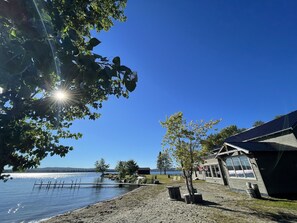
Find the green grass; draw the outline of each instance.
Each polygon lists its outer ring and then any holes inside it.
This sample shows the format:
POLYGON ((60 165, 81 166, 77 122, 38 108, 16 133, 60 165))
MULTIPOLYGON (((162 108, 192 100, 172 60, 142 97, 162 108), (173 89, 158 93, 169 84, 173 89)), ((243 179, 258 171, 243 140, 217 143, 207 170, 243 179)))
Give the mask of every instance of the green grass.
POLYGON ((147 179, 148 180, 147 183, 151 183, 150 181, 151 179, 155 179, 156 176, 157 181, 158 179, 160 183, 163 184, 179 183, 182 183, 183 181, 181 177, 181 180, 177 181, 176 179, 174 182, 173 177, 174 176, 170 176, 170 178, 168 178, 168 175, 161 174, 163 175, 157 174, 159 175, 145 175, 145 176, 147 179))
POLYGON ((260 218, 271 221, 278 222, 296 222, 297 220, 297 201, 286 200, 284 199, 265 198, 263 199, 254 199, 250 200, 238 201, 238 205, 248 208, 254 212, 253 216, 254 215, 258 216, 260 218))
POLYGON ((258 211, 272 209, 276 208, 277 209, 286 209, 288 210, 297 211, 297 201, 293 201, 284 199, 277 199, 271 198, 267 199, 263 198, 265 199, 255 199, 251 200, 241 201, 240 202, 241 205, 246 206, 256 211, 258 211))

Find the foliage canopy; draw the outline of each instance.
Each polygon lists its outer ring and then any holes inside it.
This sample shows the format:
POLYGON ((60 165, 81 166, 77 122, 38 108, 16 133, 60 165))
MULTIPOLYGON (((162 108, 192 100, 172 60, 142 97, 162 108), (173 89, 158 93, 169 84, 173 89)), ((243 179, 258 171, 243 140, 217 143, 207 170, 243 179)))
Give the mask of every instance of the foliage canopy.
POLYGON ((129 160, 127 161, 118 161, 118 162, 115 168, 116 171, 119 172, 119 176, 121 179, 125 178, 126 175, 130 175, 130 176, 136 173, 136 171, 140 168, 134 160, 129 160))
POLYGON ((245 130, 245 129, 238 128, 236 125, 231 125, 220 130, 220 132, 211 134, 204 140, 202 140, 202 146, 205 151, 210 151, 218 147, 222 146, 226 138, 227 138, 234 135, 239 133, 245 130))
POLYGON ((109 164, 106 164, 104 159, 102 157, 100 160, 95 162, 95 166, 96 172, 99 172, 103 174, 101 175, 103 175, 105 171, 109 168, 109 164))
MULTIPOLYGON (((109 95, 129 97, 129 92, 135 90, 138 75, 129 68, 121 64, 120 57, 114 57, 111 62, 105 57, 94 52, 94 48, 100 44, 99 40, 91 35, 91 30, 101 31, 109 29, 115 20, 124 21, 126 18, 123 13, 127 0, 67 0, 63 1, 57 0, 24 1, 14 0, 0 1, 0 176, 6 164, 16 170, 25 169, 35 167, 48 155, 56 155, 64 156, 73 147, 60 144, 60 139, 74 138, 78 139, 82 135, 78 133, 70 133, 69 128, 75 119, 88 118, 94 120, 100 117, 97 111, 102 106, 102 102, 107 100, 109 95), (61 90, 67 93, 67 100, 59 101, 53 97, 57 90, 61 90)), ((0 179, 4 178, 3 174, 0 179)))
POLYGON ((159 152, 159 154, 157 158, 157 167, 160 171, 160 175, 162 171, 163 171, 165 175, 166 173, 166 171, 170 168, 172 167, 172 161, 170 156, 167 150, 166 150, 162 152, 159 152))

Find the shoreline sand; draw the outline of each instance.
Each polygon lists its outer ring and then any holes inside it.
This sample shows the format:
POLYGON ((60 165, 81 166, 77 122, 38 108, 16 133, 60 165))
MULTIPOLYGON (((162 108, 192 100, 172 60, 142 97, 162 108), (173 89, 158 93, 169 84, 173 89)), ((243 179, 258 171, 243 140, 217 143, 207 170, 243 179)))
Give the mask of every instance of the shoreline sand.
MULTIPOLYGON (((161 185, 141 187, 127 193, 111 200, 105 201, 69 212, 49 219, 42 222, 51 223, 65 222, 78 223, 88 223, 103 222, 116 223, 157 222, 161 223, 172 222, 198 222, 242 222, 297 222, 297 211, 293 210, 289 210, 282 208, 269 208, 258 210, 254 206, 256 201, 250 198, 245 194, 232 192, 226 187, 221 185, 199 182, 194 185, 203 196, 204 202, 198 205, 190 204, 180 201, 170 201, 166 185, 161 185), (291 220, 289 221, 281 221, 283 220, 291 220)), ((187 193, 184 184, 173 184, 181 187, 181 194, 187 193)))

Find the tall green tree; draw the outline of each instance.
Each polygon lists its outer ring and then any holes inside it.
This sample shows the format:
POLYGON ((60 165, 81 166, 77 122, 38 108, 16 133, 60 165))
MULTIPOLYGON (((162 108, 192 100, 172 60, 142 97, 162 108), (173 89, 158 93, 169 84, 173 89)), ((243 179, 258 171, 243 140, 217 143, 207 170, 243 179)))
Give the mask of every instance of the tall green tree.
POLYGON ((222 130, 217 133, 214 133, 207 136, 205 140, 202 140, 202 146, 206 153, 218 147, 222 146, 225 140, 229 137, 239 133, 245 130, 244 128, 239 128, 235 125, 231 125, 222 129, 222 130))
POLYGON ((125 177, 127 173, 127 169, 126 165, 127 166, 125 161, 118 161, 117 165, 116 165, 115 169, 118 173, 120 179, 126 178, 125 177))
POLYGON ((167 150, 166 149, 163 153, 161 152, 160 151, 157 159, 157 167, 160 171, 160 174, 162 174, 162 170, 164 174, 167 174, 167 170, 171 168, 172 166, 172 161, 170 156, 167 150))
POLYGON ((159 169, 160 173, 161 174, 162 174, 163 164, 162 160, 163 162, 162 157, 162 152, 160 151, 157 158, 157 169, 159 169))
POLYGON ((126 163, 126 171, 130 176, 135 174, 136 172, 139 168, 139 167, 136 162, 137 161, 132 160, 128 160, 126 163))
POLYGON ((276 119, 277 119, 283 116, 284 115, 277 115, 273 118, 276 119))
POLYGON ((104 56, 94 52, 94 48, 99 46, 101 41, 91 35, 92 30, 99 32, 110 28, 115 20, 125 21, 126 17, 123 12, 127 0, 45 0, 35 1, 6 0, 0 2, 0 179, 5 178, 2 173, 5 166, 10 166, 14 170, 26 169, 38 166, 47 155, 56 155, 65 156, 73 147, 61 144, 60 139, 72 138, 77 139, 82 135, 78 133, 70 133, 69 128, 75 119, 88 118, 94 120, 99 118, 98 110, 110 95, 127 97, 136 88, 137 75, 129 68, 123 65, 119 57, 114 57, 111 62, 104 56), (56 97, 58 90, 63 93, 56 97), (62 101, 57 99, 68 99, 62 101))
POLYGON ((109 164, 106 164, 105 160, 102 158, 101 159, 95 162, 95 166, 96 172, 100 172, 102 175, 103 176, 105 171, 109 168, 109 164))
POLYGON ((260 120, 256 121, 255 121, 252 126, 255 127, 257 127, 264 124, 266 122, 264 122, 260 120))
POLYGON ((192 203, 194 200, 194 194, 193 181, 192 177, 195 164, 200 161, 203 154, 201 151, 201 143, 207 136, 207 132, 215 125, 220 121, 218 120, 206 122, 204 121, 196 122, 192 121, 188 122, 183 118, 183 112, 179 112, 172 115, 163 122, 161 122, 162 127, 166 128, 166 133, 164 137, 162 143, 164 147, 169 147, 171 154, 179 164, 182 170, 184 176, 186 180, 186 184, 190 197, 192 203))

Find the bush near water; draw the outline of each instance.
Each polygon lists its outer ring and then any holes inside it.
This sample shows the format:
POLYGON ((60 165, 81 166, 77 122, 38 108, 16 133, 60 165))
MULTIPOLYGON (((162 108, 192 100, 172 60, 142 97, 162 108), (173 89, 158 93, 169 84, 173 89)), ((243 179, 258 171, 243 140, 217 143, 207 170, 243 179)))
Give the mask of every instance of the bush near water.
POLYGON ((182 182, 182 178, 180 176, 166 175, 162 174, 154 175, 134 175, 130 176, 126 175, 125 177, 121 179, 118 174, 106 173, 108 174, 104 174, 104 177, 109 179, 123 182, 128 183, 150 184, 154 184, 158 182, 159 183, 163 184, 172 183, 173 181, 178 182, 182 182), (138 177, 143 177, 143 178, 138 181, 138 177))

